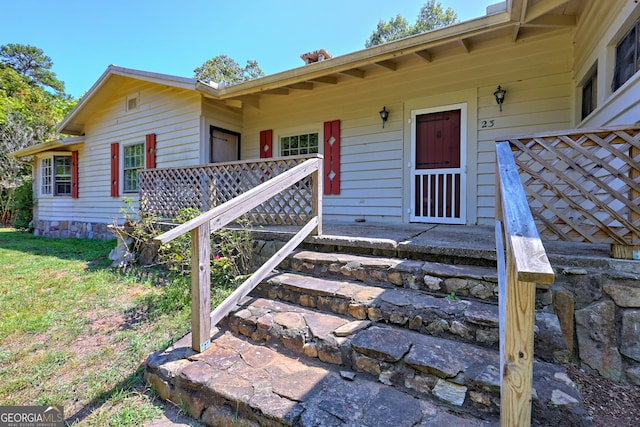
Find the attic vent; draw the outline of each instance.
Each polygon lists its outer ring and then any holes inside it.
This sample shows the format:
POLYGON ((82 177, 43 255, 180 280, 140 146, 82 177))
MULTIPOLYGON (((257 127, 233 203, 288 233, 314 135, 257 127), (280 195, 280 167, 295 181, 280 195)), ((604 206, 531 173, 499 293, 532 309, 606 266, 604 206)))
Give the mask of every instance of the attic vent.
POLYGON ((332 56, 324 49, 320 49, 315 51, 310 52, 300 55, 301 59, 306 63, 304 64, 310 64, 323 61, 331 58, 332 56))
POLYGON ((138 109, 138 97, 136 96, 134 97, 129 97, 127 98, 126 109, 128 111, 133 111, 138 109))

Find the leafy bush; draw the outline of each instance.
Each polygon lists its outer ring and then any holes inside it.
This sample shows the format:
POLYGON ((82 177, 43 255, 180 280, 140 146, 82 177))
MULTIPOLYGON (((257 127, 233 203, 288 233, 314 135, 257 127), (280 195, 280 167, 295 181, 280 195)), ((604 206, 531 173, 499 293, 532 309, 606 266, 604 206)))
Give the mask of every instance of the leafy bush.
MULTIPOLYGON (((253 243, 249 222, 244 220, 237 221, 238 227, 219 230, 212 234, 211 280, 212 288, 217 286, 221 287, 236 286, 242 278, 250 273, 253 243)), ((143 214, 135 209, 131 200, 127 200, 127 207, 121 210, 125 218, 123 227, 118 227, 121 238, 130 241, 130 250, 135 254, 134 261, 139 260, 142 252, 156 245, 153 239, 163 233, 157 219, 152 216, 143 214)), ((156 248, 157 252, 156 261, 164 266, 170 271, 185 275, 190 273, 191 265, 191 249, 190 234, 188 233, 156 248)), ((186 222, 200 215, 200 211, 190 208, 180 209, 177 215, 172 221, 179 224, 186 222)), ((181 295, 180 290, 174 297, 179 300, 181 295)))
POLYGON ((17 229, 26 230, 30 230, 30 224, 33 219, 33 194, 32 179, 25 179, 20 186, 18 186, 15 190, 13 205, 13 209, 15 213, 15 219, 12 225, 17 229))

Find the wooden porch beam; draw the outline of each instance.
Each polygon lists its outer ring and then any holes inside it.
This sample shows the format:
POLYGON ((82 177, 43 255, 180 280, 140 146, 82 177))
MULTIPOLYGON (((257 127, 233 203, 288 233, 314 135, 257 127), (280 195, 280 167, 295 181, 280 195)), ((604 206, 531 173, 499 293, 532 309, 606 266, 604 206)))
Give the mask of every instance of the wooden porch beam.
POLYGON ((514 27, 513 31, 512 42, 514 42, 515 43, 517 41, 520 34, 521 24, 517 23, 514 27))
POLYGON ((337 84, 339 80, 335 77, 331 76, 322 76, 315 78, 310 80, 310 81, 328 84, 337 84))
POLYGON ((296 83, 286 86, 289 88, 297 90, 313 90, 314 86, 313 83, 309 82, 298 82, 300 83, 296 83))
POLYGON ((566 5, 567 0, 542 0, 537 2, 526 8, 524 19, 523 18, 522 23, 528 23, 544 15, 561 6, 566 5))
POLYGON ((262 92, 262 94, 267 95, 289 95, 289 90, 284 88, 273 88, 275 89, 270 89, 262 92))
POLYGON ((259 100, 260 100, 259 96, 251 95, 247 95, 237 98, 240 99, 245 105, 253 107, 257 109, 259 109, 260 105, 259 100))
POLYGON ((224 101, 225 103, 225 105, 235 108, 242 108, 243 104, 243 103, 241 100, 237 99, 228 99, 224 101))
POLYGON ((471 50, 471 44, 468 39, 467 39, 462 38, 458 39, 459 44, 462 46, 465 51, 465 52, 469 53, 471 50))
POLYGON ((526 23, 526 27, 574 27, 576 24, 576 17, 573 15, 546 15, 526 23))
POLYGON ((375 62, 375 64, 379 66, 387 69, 392 71, 396 71, 397 67, 397 63, 393 61, 389 60, 385 60, 383 61, 375 62))
POLYGON ((342 74, 347 75, 353 77, 359 78, 361 79, 365 77, 365 71, 360 69, 354 68, 356 69, 350 69, 342 71, 339 73, 342 74))
POLYGON ((423 50, 415 52, 415 54, 425 61, 430 63, 431 61, 432 63, 433 55, 426 49, 424 50, 423 50))

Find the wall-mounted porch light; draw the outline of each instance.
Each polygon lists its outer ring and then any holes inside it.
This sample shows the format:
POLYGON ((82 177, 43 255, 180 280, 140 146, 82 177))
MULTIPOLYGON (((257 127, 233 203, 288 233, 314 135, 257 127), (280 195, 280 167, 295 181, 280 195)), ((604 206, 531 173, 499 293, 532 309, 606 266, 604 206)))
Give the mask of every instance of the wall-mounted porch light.
POLYGON ((383 106, 383 108, 379 113, 380 117, 382 121, 382 128, 384 128, 385 124, 389 117, 389 113, 386 109, 386 106, 383 106))
POLYGON ((502 112, 502 105, 504 101, 506 90, 502 89, 500 85, 499 85, 496 90, 493 94, 500 109, 500 112, 502 112))

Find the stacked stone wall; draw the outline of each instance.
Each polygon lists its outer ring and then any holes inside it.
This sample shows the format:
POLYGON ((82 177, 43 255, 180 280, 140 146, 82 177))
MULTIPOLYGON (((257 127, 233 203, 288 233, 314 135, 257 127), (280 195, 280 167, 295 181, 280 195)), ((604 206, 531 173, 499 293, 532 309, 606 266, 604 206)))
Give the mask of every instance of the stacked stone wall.
POLYGON ((33 223, 34 228, 33 231, 34 235, 55 238, 77 238, 86 239, 109 240, 115 238, 113 234, 109 232, 108 227, 109 224, 103 223, 66 220, 38 220, 33 223))
POLYGON ((605 377, 618 381, 627 381, 640 385, 640 274, 631 273, 618 270, 609 270, 593 268, 556 268, 556 282, 548 292, 539 299, 542 305, 552 309, 559 317, 568 344, 584 367, 605 377))

